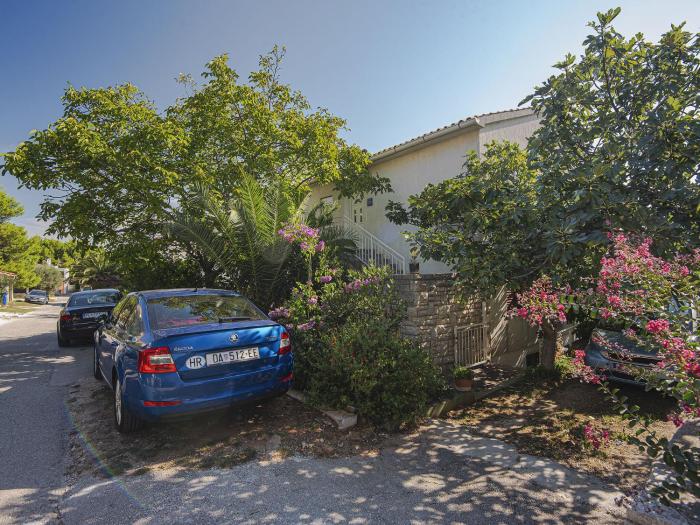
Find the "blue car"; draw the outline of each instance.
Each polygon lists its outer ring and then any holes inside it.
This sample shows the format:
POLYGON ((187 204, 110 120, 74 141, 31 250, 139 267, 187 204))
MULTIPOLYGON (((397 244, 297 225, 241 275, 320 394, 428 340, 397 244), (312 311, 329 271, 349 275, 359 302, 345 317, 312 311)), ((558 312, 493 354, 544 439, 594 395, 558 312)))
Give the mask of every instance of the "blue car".
POLYGON ((136 431, 143 423, 190 415, 284 394, 291 386, 293 378, 293 358, 289 336, 284 327, 271 320, 248 299, 232 291, 186 289, 134 292, 124 297, 95 332, 94 351, 94 374, 97 379, 104 379, 112 388, 114 396, 114 419, 116 427, 122 433, 136 431))

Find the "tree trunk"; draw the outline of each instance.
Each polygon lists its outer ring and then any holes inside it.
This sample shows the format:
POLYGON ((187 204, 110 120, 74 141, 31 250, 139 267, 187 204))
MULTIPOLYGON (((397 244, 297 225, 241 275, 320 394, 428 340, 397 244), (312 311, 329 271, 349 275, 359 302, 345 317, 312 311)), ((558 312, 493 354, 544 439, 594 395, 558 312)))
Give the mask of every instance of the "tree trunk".
POLYGON ((559 326, 553 326, 550 322, 546 321, 542 323, 543 341, 540 357, 540 365, 549 371, 554 369, 555 358, 557 353, 563 350, 562 336, 558 331, 559 326))

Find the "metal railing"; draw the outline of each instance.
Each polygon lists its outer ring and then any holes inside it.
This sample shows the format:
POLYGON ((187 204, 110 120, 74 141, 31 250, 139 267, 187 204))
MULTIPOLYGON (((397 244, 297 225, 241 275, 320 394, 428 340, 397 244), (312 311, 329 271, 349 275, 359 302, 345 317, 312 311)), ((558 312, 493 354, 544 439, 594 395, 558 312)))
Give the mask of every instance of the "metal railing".
POLYGON ((455 328, 455 366, 474 366, 488 362, 489 356, 488 325, 484 323, 455 328))
POLYGON ((392 268, 392 272, 396 274, 406 274, 406 264, 405 257, 360 225, 355 223, 348 216, 343 216, 344 226, 349 229, 356 235, 357 251, 357 256, 364 264, 368 264, 372 263, 378 266, 388 266, 392 268))

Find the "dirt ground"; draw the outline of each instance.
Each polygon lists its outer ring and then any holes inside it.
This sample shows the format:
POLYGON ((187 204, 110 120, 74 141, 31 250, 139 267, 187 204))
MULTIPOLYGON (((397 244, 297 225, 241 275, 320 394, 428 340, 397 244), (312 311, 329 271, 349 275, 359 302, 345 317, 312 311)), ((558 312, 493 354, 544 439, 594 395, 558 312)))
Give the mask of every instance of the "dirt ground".
POLYGON ((386 437, 365 426, 359 426, 347 431, 339 431, 331 420, 318 411, 285 396, 226 412, 211 413, 182 421, 150 425, 135 434, 121 435, 114 429, 111 391, 105 384, 92 379, 86 379, 72 386, 68 406, 75 428, 71 436, 72 473, 76 475, 85 472, 106 476, 120 474, 140 475, 152 470, 178 468, 185 469, 224 468, 255 459, 273 460, 291 455, 326 457, 375 454, 381 441, 386 437))
MULTIPOLYGON (((591 473, 626 490, 634 489, 649 476, 651 460, 623 439, 630 431, 626 422, 612 409, 603 395, 592 385, 573 380, 544 383, 530 380, 515 385, 496 395, 471 406, 451 413, 450 420, 465 425, 476 434, 497 438, 513 444, 523 453, 551 458, 580 471, 591 473), (608 444, 597 451, 585 446, 582 429, 588 421, 610 430, 611 436, 608 444)), ((621 385, 621 393, 625 395, 654 421, 652 427, 661 436, 671 437, 676 427, 665 419, 676 405, 673 400, 665 399, 657 392, 645 392, 643 388, 621 385)))

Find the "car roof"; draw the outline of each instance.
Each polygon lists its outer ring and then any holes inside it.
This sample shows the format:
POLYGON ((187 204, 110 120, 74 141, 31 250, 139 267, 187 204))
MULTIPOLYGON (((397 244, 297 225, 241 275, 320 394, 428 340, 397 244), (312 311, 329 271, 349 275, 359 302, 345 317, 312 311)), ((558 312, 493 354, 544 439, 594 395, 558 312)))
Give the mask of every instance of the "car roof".
POLYGON ((71 296, 83 295, 87 295, 101 292, 120 293, 117 289, 106 288, 104 289, 97 289, 89 290, 74 292, 71 296))
POLYGON ((181 289, 169 289, 149 290, 137 292, 135 293, 147 300, 162 297, 171 297, 197 295, 219 295, 240 296, 240 294, 234 291, 221 289, 199 288, 183 288, 181 289))

